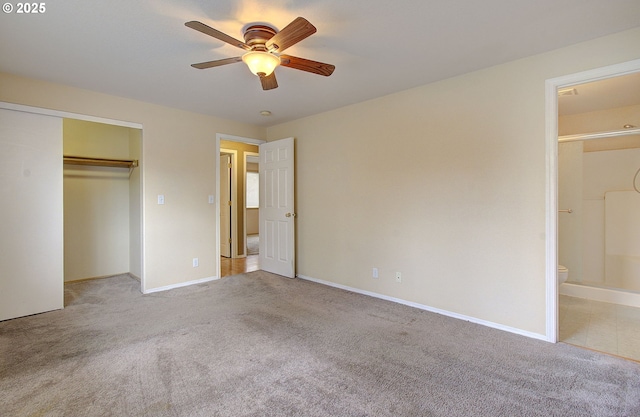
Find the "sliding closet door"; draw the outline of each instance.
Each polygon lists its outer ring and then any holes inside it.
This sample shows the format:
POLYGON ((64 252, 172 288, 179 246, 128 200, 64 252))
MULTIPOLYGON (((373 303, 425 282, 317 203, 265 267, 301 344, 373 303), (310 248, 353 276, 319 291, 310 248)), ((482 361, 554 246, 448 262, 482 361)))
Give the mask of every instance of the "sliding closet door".
POLYGON ((58 118, 10 110, 0 109, 0 320, 8 319, 63 308, 63 222, 62 119, 58 118))

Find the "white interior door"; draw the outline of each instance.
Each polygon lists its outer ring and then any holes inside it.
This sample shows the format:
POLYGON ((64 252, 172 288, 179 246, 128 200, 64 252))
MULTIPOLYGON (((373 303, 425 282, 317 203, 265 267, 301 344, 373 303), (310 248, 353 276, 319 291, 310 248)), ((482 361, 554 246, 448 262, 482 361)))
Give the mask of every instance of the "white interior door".
POLYGON ((220 255, 226 257, 231 257, 231 171, 231 156, 228 154, 221 154, 220 157, 220 218, 220 255))
POLYGON ((0 109, 0 196, 0 253, 0 320, 4 320, 63 308, 63 202, 62 123, 61 118, 9 110, 0 109))
POLYGON ((266 143, 260 145, 260 177, 259 232, 260 238, 259 257, 260 269, 291 278, 295 277, 295 226, 294 193, 294 138, 289 138, 266 143))

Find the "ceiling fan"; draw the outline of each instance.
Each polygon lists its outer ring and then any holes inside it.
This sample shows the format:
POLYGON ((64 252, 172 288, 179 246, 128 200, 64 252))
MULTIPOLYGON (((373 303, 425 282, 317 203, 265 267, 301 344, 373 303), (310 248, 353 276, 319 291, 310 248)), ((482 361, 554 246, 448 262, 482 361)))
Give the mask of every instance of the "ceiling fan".
POLYGON ((270 90, 278 87, 274 70, 278 65, 329 77, 336 67, 333 65, 288 55, 280 54, 286 49, 313 34, 317 30, 312 24, 302 17, 298 17, 279 32, 270 26, 255 24, 245 29, 243 42, 198 21, 190 21, 185 23, 186 26, 246 51, 242 56, 198 63, 190 66, 199 69, 205 69, 244 61, 252 72, 260 78, 263 90, 270 90))

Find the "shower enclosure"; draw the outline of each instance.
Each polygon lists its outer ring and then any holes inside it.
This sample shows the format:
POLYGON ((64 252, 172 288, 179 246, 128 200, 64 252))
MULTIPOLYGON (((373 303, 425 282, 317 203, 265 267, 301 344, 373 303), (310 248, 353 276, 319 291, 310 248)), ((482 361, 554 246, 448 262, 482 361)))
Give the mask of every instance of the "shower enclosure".
POLYGON ((558 157, 559 181, 559 207, 564 210, 558 214, 559 234, 559 262, 569 268, 569 282, 603 288, 616 289, 640 293, 640 194, 634 188, 634 181, 639 181, 636 174, 640 166, 640 148, 593 150, 586 141, 559 142, 558 157))

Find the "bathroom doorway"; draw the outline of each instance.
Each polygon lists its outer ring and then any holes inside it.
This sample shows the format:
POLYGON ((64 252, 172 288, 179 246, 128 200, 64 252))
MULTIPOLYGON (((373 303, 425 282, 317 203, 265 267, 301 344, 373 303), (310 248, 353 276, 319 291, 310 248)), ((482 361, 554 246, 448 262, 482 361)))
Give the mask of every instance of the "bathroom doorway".
POLYGON ((633 204, 640 204, 640 193, 633 189, 640 187, 637 173, 640 169, 640 120, 636 120, 640 112, 640 61, 628 63, 548 81, 547 99, 552 92, 557 106, 555 114, 557 125, 554 143, 549 143, 551 166, 555 171, 557 196, 551 195, 547 213, 548 228, 557 238, 547 249, 548 318, 553 315, 553 300, 557 303, 549 328, 555 327, 557 340, 634 359, 640 361, 640 344, 635 335, 640 334, 640 242, 634 240, 640 233, 629 233, 636 225, 635 217, 624 214, 635 212, 633 204), (569 271, 567 283, 556 284, 557 264, 566 266, 569 271))

